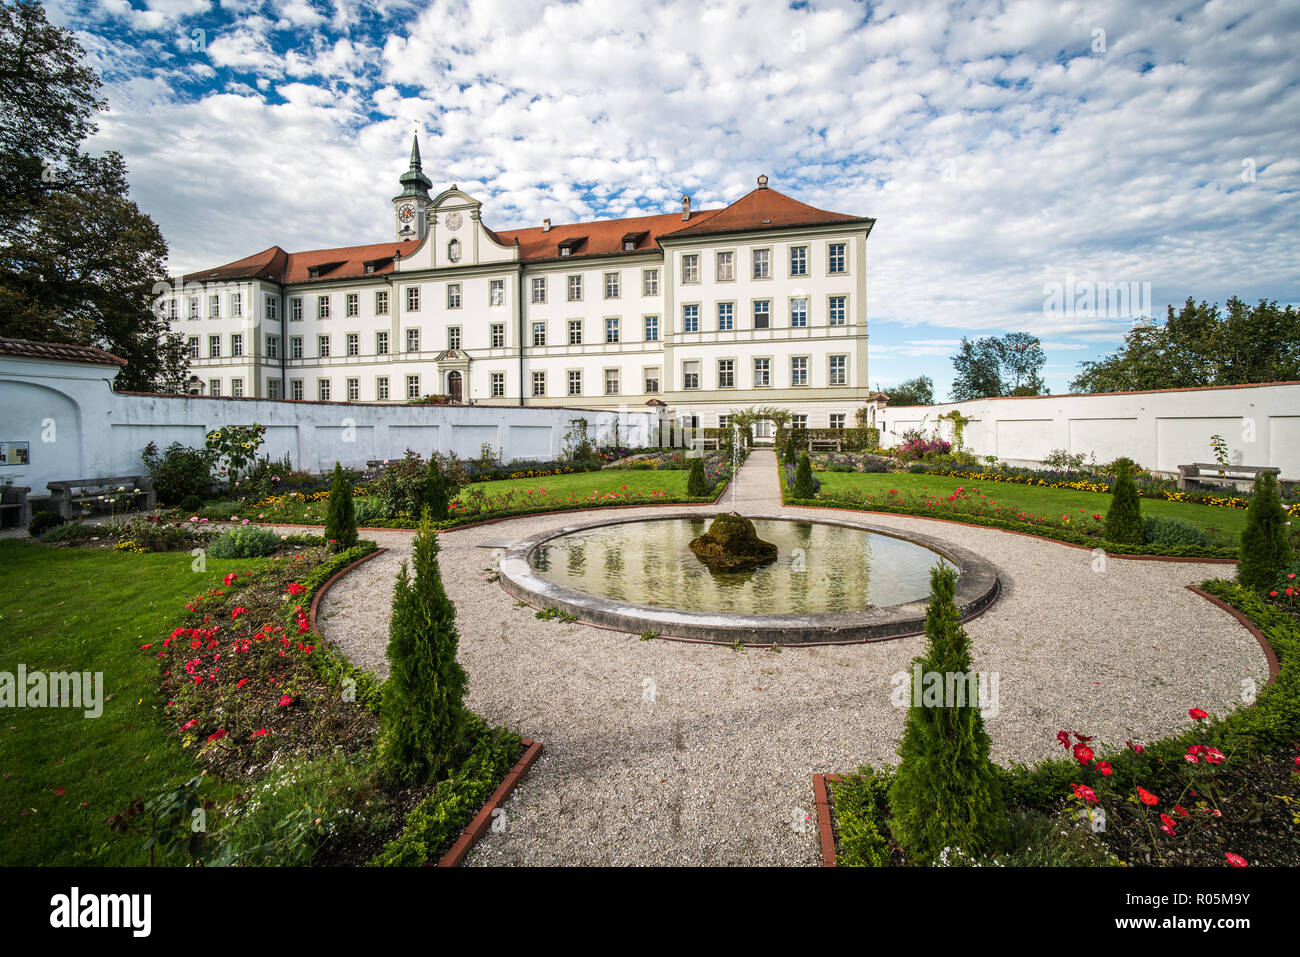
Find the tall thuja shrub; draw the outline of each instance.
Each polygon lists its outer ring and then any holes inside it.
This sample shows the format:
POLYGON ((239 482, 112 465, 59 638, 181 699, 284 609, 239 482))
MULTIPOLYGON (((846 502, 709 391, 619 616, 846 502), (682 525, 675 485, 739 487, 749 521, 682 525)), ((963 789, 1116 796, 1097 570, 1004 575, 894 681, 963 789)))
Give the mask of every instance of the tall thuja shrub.
POLYGON ((439 548, 428 511, 424 510, 413 544, 411 577, 404 562, 400 569, 395 589, 388 651, 390 677, 384 685, 380 721, 380 765, 386 776, 403 785, 422 784, 438 778, 447 767, 460 740, 464 720, 463 697, 467 678, 456 658, 458 643, 454 607, 447 597, 440 578, 437 556, 439 548))
POLYGON ((931 570, 931 589, 926 618, 926 652, 913 663, 920 666, 925 690, 918 702, 914 685, 908 690, 909 708, 899 752, 901 759, 889 796, 893 834, 912 863, 927 864, 940 860, 946 847, 969 858, 984 856, 1006 847, 1007 825, 1002 787, 989 757, 990 744, 977 700, 949 699, 947 693, 957 688, 947 678, 972 674, 969 645, 954 599, 956 572, 951 566, 941 565, 931 570), (940 693, 933 694, 936 679, 940 693))
POLYGON ((687 483, 687 495, 693 497, 702 497, 709 495, 710 489, 706 480, 703 457, 692 458, 687 483))
POLYGON ((421 487, 420 498, 422 507, 428 509, 432 520, 439 521, 448 518, 448 509, 451 497, 451 488, 447 478, 443 471, 436 455, 433 455, 429 461, 421 487))
POLYGON ((1246 518, 1246 526, 1241 535, 1237 580, 1244 586, 1258 590, 1270 589, 1290 560, 1291 552, 1286 533, 1288 516, 1278 493, 1275 473, 1268 472, 1257 475, 1246 518))
POLYGON ((1107 540, 1118 543, 1141 544, 1145 541, 1145 531, 1140 511, 1140 500, 1138 491, 1132 477, 1133 463, 1127 459, 1120 459, 1116 464, 1116 476, 1112 491, 1112 499, 1104 520, 1104 533, 1107 540))
POLYGON ((799 460, 792 490, 793 497, 797 499, 812 499, 815 494, 810 460, 807 453, 803 453, 799 460))
POLYGON ((352 487, 340 464, 336 462, 329 499, 325 529, 325 539, 334 543, 330 546, 336 550, 346 549, 356 544, 358 537, 352 487))

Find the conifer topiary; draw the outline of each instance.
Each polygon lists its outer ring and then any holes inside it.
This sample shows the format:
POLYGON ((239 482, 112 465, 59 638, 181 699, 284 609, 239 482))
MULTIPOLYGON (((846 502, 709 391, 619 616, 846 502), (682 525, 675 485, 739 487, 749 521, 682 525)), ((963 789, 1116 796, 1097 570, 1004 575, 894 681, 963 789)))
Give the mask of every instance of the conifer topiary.
POLYGON ((1138 490, 1132 478, 1132 461, 1121 458, 1116 464, 1116 475, 1112 493, 1112 500, 1104 519, 1104 535, 1107 540, 1118 543, 1131 544, 1141 544, 1145 542, 1145 529, 1141 515, 1138 490))
POLYGON ((390 677, 384 685, 380 719, 379 764, 387 778, 403 785, 423 784, 436 779, 447 769, 460 742, 465 719, 463 702, 467 676, 456 659, 458 643, 454 608, 441 582, 437 558, 439 546, 426 508, 413 543, 412 559, 413 579, 403 562, 396 581, 388 651, 390 677))
POLYGON ((1262 591, 1271 588, 1281 572, 1290 563, 1291 551, 1287 538, 1288 515, 1278 493, 1275 472, 1264 472, 1257 475, 1246 518, 1246 526, 1241 535, 1237 579, 1242 586, 1262 591))
POLYGON ((961 697, 948 694, 959 682, 949 682, 949 675, 972 675, 969 645, 954 599, 956 572, 951 566, 941 565, 931 570, 931 593, 927 609, 925 654, 913 662, 920 667, 926 692, 916 701, 915 677, 909 674, 908 709, 903 738, 899 747, 901 761, 890 789, 891 825, 896 841, 904 848, 911 864, 930 864, 942 859, 946 848, 968 859, 1002 851, 1007 843, 1007 821, 1001 784, 989 756, 990 745, 977 698, 970 700, 970 682, 962 682, 967 692, 961 697), (934 696, 931 676, 940 676, 942 693, 934 696))
POLYGON ((356 544, 358 537, 352 487, 340 464, 336 462, 328 505, 325 532, 326 540, 332 542, 331 547, 335 550, 343 550, 356 544))
POLYGON ((443 472, 436 455, 430 458, 421 487, 420 497, 422 507, 427 508, 433 521, 440 521, 449 518, 449 506, 451 498, 451 488, 446 476, 443 472))
POLYGON ((815 495, 810 459, 806 452, 801 455, 795 476, 792 494, 795 499, 812 499, 815 495))
POLYGON ((703 456, 692 459, 687 482, 687 495, 693 497, 705 497, 711 492, 706 479, 703 456))

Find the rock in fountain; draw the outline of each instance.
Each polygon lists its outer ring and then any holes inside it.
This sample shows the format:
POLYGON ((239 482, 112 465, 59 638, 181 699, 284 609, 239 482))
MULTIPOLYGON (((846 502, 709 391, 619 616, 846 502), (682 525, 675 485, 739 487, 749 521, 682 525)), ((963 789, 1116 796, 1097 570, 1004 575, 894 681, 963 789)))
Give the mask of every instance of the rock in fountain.
POLYGON ((776 560, 779 552, 776 545, 758 538, 753 522, 737 513, 718 514, 706 532, 688 543, 692 552, 714 572, 743 571, 753 569, 776 560))

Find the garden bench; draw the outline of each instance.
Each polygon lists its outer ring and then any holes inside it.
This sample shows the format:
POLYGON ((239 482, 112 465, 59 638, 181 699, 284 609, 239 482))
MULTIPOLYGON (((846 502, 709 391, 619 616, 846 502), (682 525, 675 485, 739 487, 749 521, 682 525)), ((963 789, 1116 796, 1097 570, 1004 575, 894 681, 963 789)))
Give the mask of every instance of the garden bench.
POLYGON ((842 441, 839 439, 821 438, 813 438, 809 440, 809 451, 833 451, 837 452, 842 451, 842 441))
POLYGON ((368 460, 366 464, 370 479, 378 478, 385 465, 385 460, 368 460))
POLYGON ((692 441, 692 447, 701 450, 718 450, 720 447, 720 440, 717 438, 698 438, 692 441))
POLYGON ((0 526, 10 525, 8 519, 10 515, 16 516, 16 520, 13 524, 19 527, 25 527, 29 525, 31 520, 31 505, 28 500, 29 487, 6 485, 0 487, 0 526))
POLYGON ((1253 482, 1262 473, 1272 472, 1279 475, 1280 469, 1276 467, 1230 465, 1196 463, 1189 465, 1179 465, 1178 489, 1183 490, 1187 488, 1189 480, 1205 483, 1231 486, 1235 489, 1239 489, 1242 482, 1253 482))
POLYGON ((66 520, 73 519, 75 511, 94 507, 100 500, 112 497, 125 498, 133 505, 139 500, 143 500, 142 510, 152 510, 156 504, 156 494, 148 476, 135 475, 131 476, 103 477, 49 482, 50 500, 56 511, 66 520))

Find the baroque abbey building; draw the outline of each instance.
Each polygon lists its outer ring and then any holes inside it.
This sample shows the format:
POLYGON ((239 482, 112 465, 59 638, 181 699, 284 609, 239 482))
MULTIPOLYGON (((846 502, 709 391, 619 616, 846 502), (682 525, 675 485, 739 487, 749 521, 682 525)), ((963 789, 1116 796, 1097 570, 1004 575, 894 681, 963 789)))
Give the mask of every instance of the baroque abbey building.
POLYGON ((398 402, 433 394, 476 405, 555 406, 579 409, 662 404, 688 426, 725 426, 728 411, 754 406, 783 406, 808 428, 850 426, 867 396, 866 244, 874 219, 819 210, 776 191, 760 175, 758 188, 723 209, 692 210, 689 197, 671 214, 497 231, 484 224, 481 203, 454 186, 434 196, 415 141, 393 205, 394 241, 290 254, 277 245, 231 264, 182 277, 162 306, 188 343, 194 390, 208 394, 316 401, 398 402))

